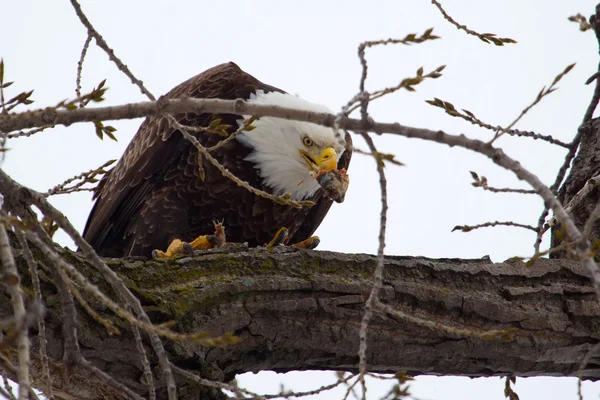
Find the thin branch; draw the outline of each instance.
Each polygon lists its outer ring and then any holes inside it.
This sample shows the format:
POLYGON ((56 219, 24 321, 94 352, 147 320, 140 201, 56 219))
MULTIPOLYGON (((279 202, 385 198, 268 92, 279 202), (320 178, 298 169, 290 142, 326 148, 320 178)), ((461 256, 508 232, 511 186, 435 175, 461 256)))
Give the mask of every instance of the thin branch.
POLYGON ((586 197, 600 185, 600 174, 587 180, 585 186, 577 192, 565 206, 565 211, 570 213, 579 205, 582 200, 586 197))
MULTIPOLYGON (((0 191, 8 195, 8 199, 12 199, 12 202, 21 201, 25 201, 29 204, 33 204, 48 217, 55 221, 74 241, 75 243, 82 251, 87 260, 105 277, 115 290, 121 299, 132 307, 142 322, 146 324, 151 325, 149 318, 142 307, 138 299, 133 295, 114 271, 108 267, 104 261, 100 258, 89 244, 83 239, 79 233, 62 213, 52 206, 41 194, 25 188, 19 185, 0 169, 0 191), (17 192, 20 197, 15 200, 12 196, 17 192)), ((155 333, 149 333, 152 345, 159 360, 159 363, 167 384, 167 389, 170 396, 176 397, 176 389, 166 352, 159 336, 155 333)))
MULTIPOLYGON (((600 65, 599 63, 598 70, 594 75, 596 84, 592 98, 584 116, 583 123, 585 123, 592 119, 595 110, 597 106, 600 101, 600 81, 598 78, 598 72, 600 72, 600 65)), ((598 5, 596 8, 596 13, 590 17, 589 27, 594 29, 595 34, 600 47, 600 15, 598 5)), ((585 84, 590 84, 592 80, 588 80, 585 84)), ((584 25, 581 23, 580 27, 584 25)))
MULTIPOLYGON (((10 387, 8 384, 7 378, 4 378, 4 384, 6 388, 6 391, 4 387, 0 386, 0 395, 9 400, 16 400, 15 396, 14 395, 10 389, 10 387)), ((1 367, 0 370, 1 372, 1 367)))
POLYGON ((106 162, 101 166, 70 178, 50 189, 44 195, 46 197, 59 194, 66 194, 79 191, 94 191, 94 188, 86 188, 82 187, 87 183, 95 183, 98 181, 97 177, 107 173, 106 168, 117 161, 113 159, 106 162), (70 187, 66 186, 79 179, 82 181, 76 183, 70 187))
POLYGON ((3 363, 0 363, 0 375, 2 376, 4 388, 0 387, 2 390, 0 393, 5 397, 10 400, 17 400, 13 392, 9 381, 7 375, 6 371, 2 371, 6 368, 3 368, 3 363))
POLYGON ((537 140, 542 140, 562 147, 569 148, 570 144, 561 141, 553 138, 551 135, 544 135, 529 131, 525 131, 497 126, 486 123, 477 118, 470 110, 463 109, 459 112, 452 103, 442 100, 438 98, 434 98, 434 100, 426 100, 427 103, 433 106, 443 109, 449 116, 460 118, 480 127, 497 132, 507 133, 512 136, 527 137, 537 140))
MULTIPOLYGON (((600 80, 596 75, 595 84, 595 88, 591 99, 583 119, 583 124, 591 120, 600 100, 600 80)), ((598 67, 600 73, 600 63, 598 67)), ((590 83, 592 82, 587 81, 590 83)))
MULTIPOLYGON (((2 280, 6 287, 11 299, 14 315, 17 320, 26 318, 26 312, 24 300, 24 295, 20 285, 20 278, 13 256, 6 229, 4 224, 0 224, 0 258, 3 268, 2 280)), ((27 323, 18 329, 17 336, 18 368, 17 375, 19 386, 19 400, 29 400, 30 384, 29 370, 30 364, 28 329, 27 323)))
POLYGON ((142 340, 140 332, 138 327, 134 325, 130 325, 133 332, 137 348, 143 368, 144 373, 145 383, 148 387, 149 400, 156 400, 156 394, 154 380, 151 368, 142 340))
POLYGON ((487 330, 479 332, 469 328, 458 328, 442 324, 436 321, 422 319, 409 314, 383 303, 378 299, 375 307, 380 311, 402 320, 410 322, 423 327, 459 336, 474 337, 489 340, 498 338, 503 339, 510 340, 512 335, 517 331, 515 329, 499 330, 487 330))
POLYGON ((469 171, 474 181, 471 185, 475 187, 480 187, 484 190, 489 191, 495 193, 509 193, 530 194, 537 194, 534 190, 521 189, 507 188, 501 188, 489 187, 487 179, 484 175, 480 177, 475 171, 469 171))
POLYGON ((9 85, 5 85, 4 80, 4 63, 3 59, 0 59, 0 114, 4 114, 8 112, 5 101, 4 92, 4 88, 9 85))
MULTIPOLYGON (((160 106, 155 102, 145 102, 121 106, 70 110, 61 110, 52 112, 52 121, 57 124, 69 124, 86 121, 112 119, 136 118, 151 115, 178 112, 197 112, 227 113, 241 115, 268 116, 308 122, 332 128, 336 123, 340 129, 368 132, 395 134, 411 138, 416 138, 468 149, 486 156, 498 165, 513 172, 518 178, 529 183, 544 200, 550 204, 560 220, 570 221, 560 204, 554 197, 554 193, 539 180, 535 175, 523 168, 521 164, 506 155, 502 150, 480 140, 470 139, 463 135, 453 135, 443 132, 405 126, 398 123, 378 123, 342 117, 326 113, 310 112, 269 105, 250 104, 241 99, 234 100, 208 99, 186 99, 162 100, 160 106)), ((34 113, 16 114, 8 118, 0 117, 0 130, 7 131, 35 127, 36 123, 44 125, 39 113, 34 113)), ((577 229, 571 221, 569 230, 576 234, 577 229)), ((0 175, 0 182, 4 179, 0 175)))
POLYGON ((65 350, 68 361, 73 366, 79 365, 85 368, 100 380, 116 389, 123 395, 136 400, 144 400, 139 396, 124 385, 118 382, 113 378, 93 365, 82 356, 79 350, 79 345, 77 341, 77 334, 76 325, 72 325, 76 311, 72 298, 68 292, 66 271, 66 267, 71 265, 65 261, 32 232, 27 232, 27 238, 56 266, 53 270, 53 275, 61 300, 61 306, 63 309, 63 322, 64 326, 63 331, 65 335, 65 350), (64 314, 68 312, 73 314, 64 314))
POLYGON ((26 131, 20 131, 15 133, 11 133, 5 136, 8 139, 12 139, 22 137, 29 137, 33 135, 41 132, 49 128, 53 128, 55 126, 53 125, 47 125, 26 131))
MULTIPOLYGON (((361 78, 359 85, 359 94, 355 98, 360 101, 361 115, 362 120, 366 121, 368 117, 368 113, 367 110, 369 102, 369 95, 365 89, 365 85, 368 73, 368 66, 365 54, 366 48, 377 46, 385 46, 389 44, 403 44, 405 45, 416 44, 431 40, 439 39, 437 35, 432 35, 433 27, 424 32, 420 37, 412 33, 407 35, 402 39, 393 39, 370 41, 366 41, 361 43, 358 48, 358 54, 362 68, 361 78)), ((346 115, 350 112, 348 106, 343 111, 344 115, 346 115)))
POLYGON ((582 385, 583 373, 591 358, 593 354, 600 350, 600 342, 593 345, 590 349, 586 354, 582 360, 579 366, 578 371, 578 396, 579 400, 583 400, 582 385))
POLYGON ((531 230, 537 233, 537 229, 530 225, 517 223, 510 221, 497 221, 493 222, 488 222, 471 226, 469 225, 458 225, 453 228, 452 231, 453 232, 458 230, 464 232, 469 232, 476 229, 487 227, 506 226, 522 228, 526 229, 531 230))
MULTIPOLYGON (((365 117, 362 109, 365 102, 370 103, 385 96, 393 93, 401 89, 404 89, 410 92, 415 91, 414 85, 415 86, 421 83, 426 79, 436 79, 442 76, 441 72, 445 69, 446 65, 443 65, 430 72, 425 74, 422 67, 418 69, 415 76, 413 77, 403 79, 400 83, 395 86, 386 88, 370 93, 366 91, 362 91, 359 95, 355 97, 357 103, 347 109, 344 114, 349 115, 361 106, 361 116, 364 121, 365 117)), ((366 60, 361 59, 361 63, 363 66, 363 78, 366 78, 367 65, 366 60)), ((361 88, 364 89, 364 82, 361 82, 361 88)))
MULTIPOLYGON (((366 354, 367 344, 367 333, 368 325, 372 316, 374 307, 379 299, 379 292, 382 286, 384 266, 384 255, 388 205, 387 198, 387 183, 385 175, 384 166, 382 161, 377 160, 376 165, 379 179, 381 194, 381 211, 380 215, 379 244, 377 254, 377 266, 374 273, 373 280, 373 285, 369 297, 366 302, 363 317, 361 321, 359 336, 359 377, 363 391, 363 400, 366 399, 366 384, 364 378, 367 366, 366 354)), ((378 153, 377 149, 373 141, 369 135, 361 132, 360 134, 364 138, 371 152, 378 153)))
POLYGON ((125 385, 119 382, 115 379, 106 373, 95 366, 85 358, 81 357, 79 361, 79 365, 85 368, 97 378, 104 383, 112 387, 117 390, 119 394, 134 400, 146 400, 134 392, 125 385))
MULTIPOLYGON (((232 141, 234 139, 240 134, 246 131, 250 131, 254 129, 252 123, 256 121, 257 118, 251 117, 245 119, 240 127, 236 131, 232 133, 226 138, 220 141, 215 145, 205 149, 209 152, 213 152, 232 141)), ((190 127, 185 126, 186 130, 190 127)))
POLYGON ((258 400, 265 400, 265 397, 253 392, 221 382, 209 380, 198 376, 192 373, 173 364, 170 365, 173 371, 190 380, 194 381, 203 386, 211 387, 220 389, 229 390, 233 392, 239 391, 245 394, 249 395, 258 400))
POLYGON ((600 197, 596 202, 596 204, 593 210, 588 217, 584 225, 583 230, 583 236, 586 238, 590 237, 593 228, 595 223, 597 222, 600 217, 600 197))
POLYGON ((395 159, 395 155, 390 153, 384 153, 378 152, 374 154, 372 152, 366 151, 355 147, 352 149, 354 154, 355 153, 368 156, 373 157, 377 160, 388 162, 394 165, 399 166, 406 166, 403 163, 395 159))
POLYGON ((481 40, 486 43, 492 43, 498 46, 502 46, 506 43, 518 43, 514 40, 509 38, 498 38, 495 34, 491 33, 487 33, 481 34, 466 27, 466 25, 461 25, 456 21, 445 11, 440 3, 436 0, 431 0, 432 4, 436 6, 446 20, 456 27, 457 29, 462 30, 468 34, 477 37, 481 40))
MULTIPOLYGON (((21 230, 16 230, 17 238, 21 247, 23 256, 28 266, 32 282, 34 297, 34 301, 41 305, 43 304, 39 277, 36 263, 33 258, 33 255, 24 234, 21 230)), ((53 400, 52 381, 48 364, 48 358, 46 344, 46 329, 44 319, 41 314, 37 320, 38 328, 39 353, 42 366, 42 371, 45 379, 46 388, 45 386, 44 394, 48 399, 53 400)))
MULTIPOLYGON (((77 68, 76 81, 76 88, 75 90, 77 98, 81 98, 81 80, 83 68, 83 64, 90 44, 92 39, 92 35, 88 32, 85 42, 81 51, 80 58, 78 62, 77 68)), ((80 104, 80 108, 84 106, 83 100, 80 104)))
POLYGON ((142 81, 136 78, 125 64, 117 57, 112 49, 111 49, 103 38, 96 30, 83 12, 77 0, 70 0, 73 7, 79 19, 88 31, 88 35, 93 37, 100 48, 105 51, 109 58, 125 75, 129 77, 132 83, 139 87, 143 94, 144 94, 151 100, 155 100, 155 98, 145 87, 142 81))
POLYGON ((510 130, 524 115, 541 101, 545 97, 553 92, 557 90, 556 85, 561 79, 573 69, 576 64, 574 63, 569 65, 560 73, 555 77, 550 85, 547 89, 543 87, 538 94, 531 104, 524 108, 521 112, 506 128, 502 130, 497 132, 491 142, 492 143, 500 137, 506 132, 504 131, 510 130))

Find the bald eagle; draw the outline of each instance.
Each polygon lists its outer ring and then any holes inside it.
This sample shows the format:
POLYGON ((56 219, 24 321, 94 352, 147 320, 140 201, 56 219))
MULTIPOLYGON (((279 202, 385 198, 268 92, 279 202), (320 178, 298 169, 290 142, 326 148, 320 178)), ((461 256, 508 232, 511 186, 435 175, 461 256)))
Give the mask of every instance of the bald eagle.
MULTIPOLYGON (((84 238, 100 255, 109 257, 150 256, 155 249, 165 248, 174 239, 189 241, 214 231, 215 221, 225 221, 228 242, 247 242, 249 246, 258 246, 270 242, 282 227, 287 228, 289 244, 311 237, 332 205, 332 200, 316 178, 315 170, 347 169, 351 156, 350 135, 336 135, 334 130, 310 123, 263 117, 251 122, 254 129, 243 132, 211 153, 229 172, 256 188, 277 195, 289 194, 293 200, 312 200, 316 205, 298 209, 255 195, 226 177, 206 159, 198 156, 198 150, 175 129, 164 116, 146 118, 114 168, 101 179, 94 195, 95 202, 84 231, 84 238)), ((270 104, 318 112, 332 112, 324 106, 306 101, 259 81, 232 62, 216 66, 175 87, 165 97, 219 98, 232 100, 240 98, 254 104, 270 104)), ((184 113, 173 116, 184 126, 207 127, 218 118, 230 134, 239 128, 247 116, 224 114, 207 114, 184 113)), ((204 147, 212 147, 225 138, 221 134, 190 131, 204 147)))

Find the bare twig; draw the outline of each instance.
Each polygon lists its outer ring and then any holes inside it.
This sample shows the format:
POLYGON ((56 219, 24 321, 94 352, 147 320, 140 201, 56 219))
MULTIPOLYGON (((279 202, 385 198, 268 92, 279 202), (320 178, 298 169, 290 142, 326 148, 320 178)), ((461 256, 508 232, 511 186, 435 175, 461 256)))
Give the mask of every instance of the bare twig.
MULTIPOLYGON (((81 80, 83 68, 83 64, 90 44, 92 39, 92 35, 88 32, 85 42, 81 51, 80 58, 78 62, 76 80, 76 86, 75 90, 77 98, 81 98, 81 80)), ((79 103, 81 108, 85 105, 83 101, 79 103)))
MULTIPOLYGON (((402 39, 393 39, 370 41, 366 41, 360 44, 358 48, 358 54, 362 68, 361 78, 359 85, 359 94, 355 97, 356 101, 360 101, 361 115, 362 120, 366 121, 368 117, 368 113, 367 110, 369 102, 369 95, 365 89, 365 85, 368 73, 368 66, 365 54, 367 48, 381 45, 385 46, 389 44, 402 44, 407 45, 421 43, 430 40, 434 40, 439 38, 437 35, 432 35, 433 27, 424 32, 420 37, 415 34, 408 34, 402 39)), ((344 115, 347 115, 350 111, 348 106, 342 110, 344 115)), ((422 79, 415 83, 415 84, 419 83, 422 79)), ((421 70, 421 76, 423 71, 421 70)))
POLYGON ((464 232, 469 232, 476 229, 487 227, 506 226, 522 228, 526 229, 531 230, 537 233, 536 228, 530 225, 517 223, 510 221, 497 221, 493 222, 488 222, 471 226, 467 225, 458 225, 453 228, 452 231, 453 232, 458 230, 464 232))
POLYGON ((22 137, 29 137, 35 134, 43 131, 49 128, 53 128, 55 126, 53 125, 46 125, 38 128, 33 129, 26 131, 14 132, 6 135, 7 140, 8 139, 12 139, 22 137))
POLYGON ((52 188, 45 193, 44 196, 50 196, 60 194, 66 194, 81 191, 94 191, 94 188, 86 188, 82 187, 87 183, 95 183, 98 181, 97 177, 107 173, 106 168, 117 161, 113 159, 106 162, 99 167, 77 175, 68 179, 52 188), (72 187, 67 187, 70 183, 81 179, 81 181, 76 183, 72 187))
MULTIPOLYGON (((254 128, 251 124, 256 121, 257 118, 251 117, 245 119, 240 127, 236 131, 232 133, 226 138, 220 141, 215 145, 206 149, 209 152, 213 152, 232 141, 236 137, 243 132, 253 130, 254 128)), ((190 127, 185 126, 186 130, 190 127)))
MULTIPOLYGON (((418 69, 414 77, 403 79, 400 83, 395 86, 375 91, 376 92, 371 93, 364 91, 362 96, 356 97, 357 104, 355 104, 351 107, 348 108, 344 114, 349 115, 363 104, 362 98, 365 97, 369 104, 373 101, 395 92, 401 89, 404 89, 411 92, 415 91, 414 87, 422 82, 427 78, 436 79, 442 76, 441 72, 445 69, 445 65, 443 65, 430 72, 425 74, 422 67, 418 69)), ((363 65, 363 74, 366 78, 366 59, 363 65)), ((364 83, 362 87, 364 90, 364 83)))
POLYGON ((582 232, 584 237, 587 238, 589 237, 592 231, 593 227, 596 222, 600 217, 600 198, 596 203, 594 209, 588 217, 585 223, 583 228, 583 232, 582 232))
MULTIPOLYGON (((36 263, 33 258, 33 255, 24 234, 21 230, 17 230, 16 235, 22 250, 23 256, 28 266, 32 282, 34 297, 34 301, 40 304, 43 304, 39 277, 36 263)), ((48 364, 48 358, 46 346, 46 331, 44 319, 41 315, 37 320, 38 328, 39 353, 42 366, 42 370, 45 380, 46 380, 44 394, 48 399, 53 400, 52 381, 48 364)))
MULTIPOLYGON (((600 81, 598 78, 598 74, 600 71, 600 65, 599 63, 598 70, 594 75, 594 76, 585 83, 588 84, 595 80, 596 84, 592 98, 583 119, 583 123, 585 123, 592 119, 595 110, 597 106, 600 101, 600 81)), ((596 8, 596 14, 592 15, 590 18, 589 24, 585 25, 580 19, 580 27, 585 26, 591 28, 593 28, 600 47, 600 16, 599 11, 597 6, 596 8)), ((585 21, 585 18, 582 19, 585 21)))
POLYGON ((462 30, 468 34, 477 37, 481 40, 486 43, 492 43, 498 46, 502 46, 506 43, 518 43, 514 40, 509 38, 498 38, 494 33, 489 33, 481 34, 475 31, 469 29, 466 25, 462 25, 455 21, 443 8, 440 3, 436 0, 431 0, 432 4, 436 6, 446 20, 456 27, 457 29, 462 30))
POLYGON ((86 28, 89 36, 92 36, 95 40, 97 45, 106 52, 110 59, 125 75, 129 77, 132 83, 139 87, 143 94, 144 94, 151 100, 155 100, 155 98, 145 87, 142 81, 136 78, 125 64, 117 57, 112 49, 111 49, 103 38, 96 30, 83 12, 77 0, 70 0, 73 7, 79 19, 86 28))
POLYGON ((504 339, 509 340, 516 331, 515 329, 499 330, 492 330, 476 331, 471 328, 459 328, 446 325, 435 321, 422 319, 409 314, 383 303, 378 299, 375 307, 380 311, 395 317, 399 319, 404 320, 429 329, 441 331, 458 336, 475 337, 488 340, 493 339, 504 339))
POLYGON ((144 373, 145 383, 148 387, 149 400, 156 400, 156 393, 155 389, 154 380, 151 368, 142 340, 140 332, 138 327, 134 325, 130 325, 133 332, 136 343, 136 347, 138 351, 143 368, 144 373))
POLYGON ((582 387, 582 383, 583 373, 593 354, 600 350, 600 342, 593 345, 590 349, 586 354, 582 360, 579 366, 578 371, 578 396, 579 400, 583 400, 582 387))
MULTIPOLYGON (((376 165, 379 176, 379 180, 381 192, 381 210, 380 217, 379 244, 377 254, 377 266, 374 273, 373 280, 373 285, 369 297, 366 302, 363 317, 361 321, 359 336, 359 377, 363 390, 362 399, 366 400, 366 384, 364 378, 367 367, 366 353, 367 345, 367 333, 368 325, 372 316, 374 307, 378 301, 383 279, 384 263, 385 235, 386 233, 388 202, 387 201, 387 183, 384 170, 383 162, 377 160, 376 165)), ((373 141, 369 135, 361 132, 361 135, 366 142, 371 152, 378 153, 377 149, 373 141)))
POLYGON ((404 166, 405 164, 395 159, 395 155, 390 153, 384 153, 378 152, 374 154, 368 151, 367 151, 354 147, 353 150, 354 153, 360 154, 373 157, 377 160, 390 163, 397 166, 404 166))
MULTIPOLYGON (((371 122, 366 125, 362 120, 340 117, 326 113, 310 112, 269 105, 250 104, 240 99, 232 101, 217 99, 186 99, 166 100, 160 108, 155 102, 147 102, 114 107, 90 108, 62 111, 56 111, 53 120, 58 124, 115 118, 132 118, 168 112, 201 112, 228 113, 240 115, 269 116, 308 122, 330 127, 337 123, 341 129, 395 134, 411 138, 416 138, 468 149, 486 156, 498 165, 513 172, 518 178, 528 182, 544 200, 550 204, 560 220, 570 221, 559 202, 554 197, 554 193, 534 175, 525 169, 516 161, 507 156, 503 151, 477 139, 470 139, 462 135, 451 135, 444 132, 406 126, 396 123, 379 123, 371 122)), ((20 129, 32 127, 41 122, 40 115, 18 114, 8 119, 0 117, 0 130, 20 129)), ((574 234, 578 232, 572 221, 569 228, 574 234)), ((3 180, 0 173, 0 185, 3 180)))
POLYGON ((460 118, 480 127, 497 132, 507 133, 512 136, 524 137, 528 137, 535 140, 539 139, 562 147, 569 148, 570 144, 558 140, 549 135, 544 135, 533 132, 507 128, 496 126, 483 122, 470 111, 465 109, 457 110, 453 104, 435 97, 434 100, 426 100, 427 104, 444 109, 447 114, 451 116, 460 118))
POLYGON ((124 396, 134 400, 145 400, 144 398, 138 395, 126 386, 95 366, 85 358, 81 357, 78 364, 86 369, 102 382, 112 387, 124 396))
POLYGON ((480 177, 475 171, 469 171, 474 181, 471 185, 475 187, 480 187, 485 190, 496 193, 508 193, 531 194, 537 194, 534 190, 521 189, 507 188, 501 188, 489 187, 487 179, 484 175, 480 177))
MULTIPOLYGON (((17 400, 12 392, 8 383, 8 380, 5 376, 3 379, 4 387, 0 386, 0 395, 2 396, 8 400, 17 400)), ((0 372, 2 372, 1 369, 0 367, 0 372)))
POLYGON ((3 59, 0 59, 0 114, 3 114, 7 112, 4 95, 4 90, 5 86, 4 81, 4 63, 3 59))
POLYGON ((71 266, 57 254, 33 232, 27 232, 27 238, 57 267, 52 270, 55 283, 59 293, 63 310, 63 319, 65 338, 65 350, 68 363, 74 366, 79 365, 84 367, 95 376, 104 383, 113 387, 125 396, 129 397, 136 400, 142 400, 142 398, 127 387, 93 365, 82 356, 79 350, 79 345, 77 341, 77 333, 76 326, 74 322, 76 311, 73 300, 68 291, 66 271, 65 266, 71 266), (69 311, 71 314, 64 314, 69 311))
MULTIPOLYGON (((26 316, 26 312, 23 292, 20 283, 20 279, 14 259, 5 226, 4 224, 0 224, 0 258, 3 268, 2 281, 6 286, 11 299, 12 306, 15 318, 25 320, 26 316)), ((29 399, 30 385, 29 369, 30 365, 29 342, 27 324, 21 326, 17 334, 18 369, 17 375, 19 386, 19 400, 25 400, 29 399)))
POLYGON ((575 63, 569 65, 560 73, 556 76, 548 88, 543 87, 537 95, 533 102, 523 109, 519 115, 504 129, 497 132, 491 142, 492 143, 500 137, 506 132, 504 131, 510 130, 524 115, 541 101, 545 97, 553 92, 557 90, 556 85, 560 80, 574 68, 575 63))
POLYGON ((581 190, 578 191, 565 206, 565 211, 572 212, 579 204, 582 200, 586 197, 600 185, 600 174, 588 179, 588 180, 581 190))
MULTIPOLYGON (((477 139, 470 139, 463 135, 451 135, 444 132, 406 126, 396 123, 377 123, 372 121, 367 124, 360 120, 336 116, 328 113, 310 112, 269 105, 250 104, 240 99, 232 101, 217 99, 185 99, 166 100, 160 107, 154 102, 147 102, 114 107, 90 108, 54 112, 54 123, 60 124, 116 118, 134 118, 168 112, 202 112, 227 113, 240 115, 269 116, 308 122, 330 127, 337 123, 341 129, 401 135, 410 138, 416 138, 468 149, 486 156, 498 165, 513 172, 517 177, 528 182, 544 200, 549 203, 561 221, 570 221, 559 202, 554 198, 554 193, 537 178, 516 161, 507 156, 503 151, 477 139)), ((39 115, 27 113, 16 115, 8 119, 0 117, 0 130, 20 129, 33 127, 42 122, 39 115)), ((572 221, 569 228, 574 234, 578 232, 572 221)), ((0 173, 0 184, 3 179, 0 173)))
POLYGON ((209 380, 198 376, 192 373, 173 364, 170 365, 173 371, 188 379, 194 381, 203 386, 211 387, 220 389, 229 390, 234 392, 239 391, 245 394, 249 395, 258 400, 265 400, 265 397, 253 392, 221 382, 209 380))
MULTIPOLYGON (((12 202, 25 200, 29 204, 34 204, 40 211, 53 220, 73 239, 75 243, 82 251, 88 261, 105 277, 115 290, 121 299, 132 307, 142 322, 148 325, 152 325, 147 315, 143 309, 139 301, 129 290, 115 272, 110 269, 103 260, 100 259, 93 249, 81 236, 64 215, 50 204, 41 194, 22 187, 15 182, 0 169, 0 192, 10 194, 19 193, 19 197, 16 201, 13 197, 12 202)), ((168 361, 167 355, 164 349, 162 342, 156 333, 150 332, 149 334, 152 345, 159 360, 167 386, 169 396, 176 397, 176 388, 168 361)), ((45 245, 39 238, 38 242, 45 245)))

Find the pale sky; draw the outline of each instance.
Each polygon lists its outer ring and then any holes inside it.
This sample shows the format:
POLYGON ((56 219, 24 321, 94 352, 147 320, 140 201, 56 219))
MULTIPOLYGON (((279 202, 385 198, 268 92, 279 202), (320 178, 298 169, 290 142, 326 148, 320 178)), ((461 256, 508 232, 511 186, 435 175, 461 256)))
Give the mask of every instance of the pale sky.
MULTIPOLYGON (((360 72, 356 49, 360 41, 403 37, 408 33, 421 33, 431 27, 443 39, 414 46, 399 45, 367 50, 369 65, 368 91, 394 85, 423 66, 426 72, 447 64, 443 77, 418 85, 416 93, 400 92, 372 104, 369 109, 374 120, 460 133, 476 138, 491 138, 491 133, 451 117, 423 101, 437 97, 467 109, 489 124, 508 125, 565 66, 576 61, 577 67, 559 83, 560 89, 545 99, 516 126, 520 129, 536 131, 569 142, 577 130, 594 89, 583 82, 598 69, 598 47, 593 32, 582 33, 566 18, 579 12, 588 16, 595 10, 595 1, 526 0, 482 1, 448 0, 442 4, 456 20, 479 32, 491 32, 518 40, 518 44, 499 48, 462 33, 445 21, 429 0, 367 1, 125 1, 82 1, 83 10, 112 48, 157 97, 184 80, 219 63, 232 61, 262 81, 338 111, 357 92, 360 72)), ((489 228, 466 234, 450 231, 455 225, 507 220, 536 225, 543 203, 538 197, 484 192, 471 186, 470 170, 486 176, 491 186, 527 187, 483 157, 460 149, 393 136, 375 137, 381 151, 394 153, 407 167, 387 167, 390 206, 386 254, 438 257, 490 257, 495 261, 532 254, 534 233, 513 228, 489 228)), ((5 61, 5 80, 17 82, 7 91, 7 96, 34 88, 35 107, 49 106, 74 96, 76 64, 87 34, 67 1, 4 0, 0 28, 0 55, 5 61)), ((79 124, 12 141, 2 168, 21 184, 43 191, 82 171, 95 168, 111 158, 119 158, 142 120, 111 122, 117 129, 118 142, 97 140, 92 124, 79 124)), ((356 154, 349 169, 351 183, 344 204, 335 205, 318 232, 323 250, 375 253, 377 245, 379 190, 373 159, 356 154)), ((503 381, 498 378, 479 379, 419 377, 411 387, 415 398, 430 400, 503 399, 503 381)), ((84 65, 83 88, 84 92, 107 78, 106 106, 147 100, 93 44, 84 65)), ((550 186, 566 150, 539 141, 504 137, 497 143, 550 186)), ((331 373, 244 374, 239 381, 254 391, 278 391, 280 381, 288 387, 305 391, 336 380, 331 373)), ((577 399, 575 379, 530 378, 517 380, 516 390, 523 399, 577 399)), ((90 193, 54 197, 52 201, 81 230, 92 206, 90 193)), ((600 383, 584 385, 585 399, 598 398, 600 383)), ((388 387, 378 382, 370 384, 368 398, 374 399, 388 387)), ((63 245, 71 245, 64 234, 56 236, 63 245)), ((338 391, 319 398, 341 398, 338 391)), ((358 147, 366 148, 361 139, 354 139, 358 147)))

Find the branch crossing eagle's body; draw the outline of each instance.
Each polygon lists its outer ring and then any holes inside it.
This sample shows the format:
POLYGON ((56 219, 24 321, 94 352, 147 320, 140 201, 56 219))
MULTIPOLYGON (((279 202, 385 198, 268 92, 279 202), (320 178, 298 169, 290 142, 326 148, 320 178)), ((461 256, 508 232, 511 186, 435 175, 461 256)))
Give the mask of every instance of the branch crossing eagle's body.
MULTIPOLYGON (((226 177, 204 157, 200 157, 197 149, 176 130, 170 126, 166 116, 146 118, 117 164, 101 181, 95 194, 96 202, 85 226, 84 237, 102 256, 116 257, 141 255, 149 256, 153 249, 163 248, 173 239, 189 240, 214 231, 214 221, 225 221, 228 242, 246 242, 251 246, 262 245, 270 241, 281 227, 288 228, 291 243, 309 238, 321 223, 332 203, 312 174, 314 165, 322 154, 334 154, 339 169, 347 169, 351 155, 350 136, 337 137, 332 129, 309 123, 264 117, 253 122, 254 130, 244 132, 211 153, 229 172, 256 188, 278 195, 288 193, 296 200, 313 200, 317 205, 298 209, 255 195, 226 177)), ((243 71, 235 63, 227 63, 212 68, 179 85, 164 97, 169 98, 191 97, 198 98, 243 99, 251 103, 271 104, 320 112, 331 112, 323 106, 305 101, 259 81, 243 71)), ((207 127, 217 118, 229 126, 228 133, 234 132, 244 120, 243 116, 227 114, 218 115, 186 113, 174 116, 179 123, 188 126, 207 127)), ((225 137, 214 133, 190 131, 204 147, 214 146, 225 137)))

